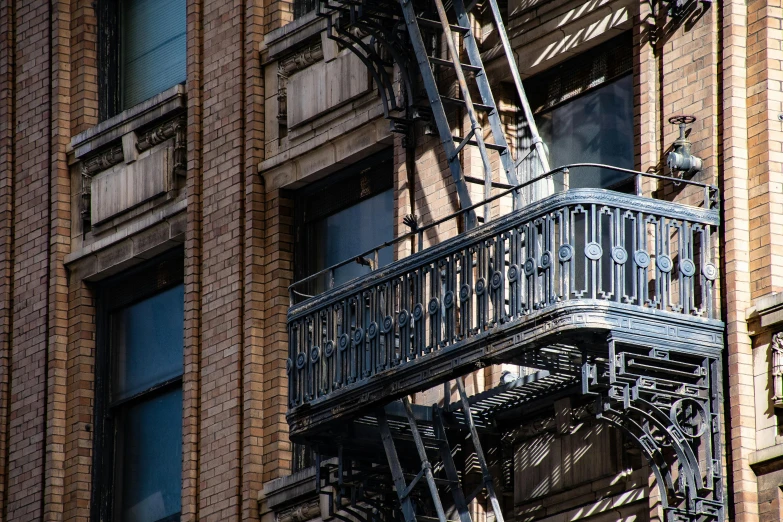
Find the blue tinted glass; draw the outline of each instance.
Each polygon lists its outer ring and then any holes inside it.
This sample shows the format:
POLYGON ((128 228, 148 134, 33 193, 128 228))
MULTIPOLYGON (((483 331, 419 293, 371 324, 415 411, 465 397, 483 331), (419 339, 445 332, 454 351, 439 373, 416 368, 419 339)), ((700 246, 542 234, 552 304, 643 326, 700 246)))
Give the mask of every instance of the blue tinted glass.
POLYGON ((122 522, 154 522, 181 511, 182 410, 182 390, 178 389, 128 407, 124 411, 118 436, 118 448, 121 453, 117 458, 121 465, 121 476, 118 483, 121 493, 119 510, 122 522))
POLYGON ((122 54, 123 108, 131 107, 177 84, 186 81, 186 0, 123 0, 122 54))
MULTIPOLYGON (((581 96, 537 117, 537 122, 542 138, 549 148, 551 167, 575 163, 600 163, 630 169, 634 168, 633 89, 632 76, 629 75, 581 96)), ((570 181, 571 188, 605 188, 627 179, 628 175, 596 168, 571 170, 570 181)), ((557 189, 562 189, 562 179, 558 176, 559 185, 557 189)))
POLYGON ((183 370, 184 287, 179 285, 145 300, 120 310, 112 315, 114 336, 113 351, 115 376, 112 387, 113 400, 121 399, 142 391, 156 384, 181 375, 183 370))
MULTIPOLYGON (((334 214, 321 221, 315 228, 318 242, 321 244, 322 260, 319 268, 324 268, 358 255, 393 238, 393 190, 388 190, 334 214)), ((341 284, 369 272, 371 268, 356 263, 352 263, 335 270, 335 284, 341 284)), ((392 248, 384 248, 379 253, 379 265, 384 266, 392 262, 392 248)))

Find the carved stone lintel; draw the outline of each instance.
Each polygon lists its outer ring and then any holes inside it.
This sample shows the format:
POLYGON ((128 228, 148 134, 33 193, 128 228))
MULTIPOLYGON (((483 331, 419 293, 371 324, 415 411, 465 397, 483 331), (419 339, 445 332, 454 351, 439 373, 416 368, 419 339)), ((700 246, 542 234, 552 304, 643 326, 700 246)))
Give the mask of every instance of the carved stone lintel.
POLYGON ((280 61, 278 67, 278 71, 287 77, 294 73, 303 69, 323 59, 323 51, 320 41, 318 43, 303 49, 288 57, 280 61))
POLYGON ((276 514, 275 518, 276 522, 306 522, 320 516, 320 505, 319 500, 315 499, 286 509, 276 514))
POLYGON ((773 334, 771 344, 772 366, 771 374, 773 393, 773 403, 776 408, 783 408, 783 331, 773 334))
POLYGON ((172 138, 175 138, 174 157, 174 170, 175 174, 183 175, 186 168, 186 138, 185 134, 186 124, 186 119, 184 115, 168 121, 146 132, 138 138, 137 149, 141 152, 172 138))
POLYGON ((278 62, 278 90, 277 94, 278 104, 278 120, 282 123, 287 122, 287 82, 289 77, 293 74, 322 60, 324 57, 323 49, 320 42, 296 53, 278 62))
MULTIPOLYGON (((147 150, 169 139, 174 138, 173 171, 175 175, 184 175, 186 168, 186 118, 184 114, 164 122, 138 136, 135 147, 139 153, 147 150)), ((91 218, 91 181, 93 176, 114 166, 121 163, 126 159, 122 143, 118 143, 107 147, 95 155, 84 160, 81 167, 82 180, 81 203, 80 213, 85 231, 89 229, 91 218)))
POLYGON ((111 147, 100 153, 86 160, 82 164, 82 176, 91 176, 99 172, 122 162, 124 158, 123 153, 122 145, 117 145, 111 147))

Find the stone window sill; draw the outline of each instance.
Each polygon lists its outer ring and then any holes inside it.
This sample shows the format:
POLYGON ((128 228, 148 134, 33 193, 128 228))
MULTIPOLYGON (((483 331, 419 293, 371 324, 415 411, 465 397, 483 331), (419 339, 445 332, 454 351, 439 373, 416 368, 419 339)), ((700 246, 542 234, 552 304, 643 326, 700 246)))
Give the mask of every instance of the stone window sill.
POLYGON ((124 135, 136 130, 186 107, 185 86, 178 84, 141 103, 118 114, 73 137, 70 143, 76 159, 82 159, 86 156, 119 139, 124 135))
POLYGON ((263 61, 270 61, 276 59, 306 42, 316 37, 320 39, 320 33, 326 29, 326 19, 317 15, 315 10, 287 24, 280 28, 269 32, 264 39, 261 50, 267 58, 263 61))

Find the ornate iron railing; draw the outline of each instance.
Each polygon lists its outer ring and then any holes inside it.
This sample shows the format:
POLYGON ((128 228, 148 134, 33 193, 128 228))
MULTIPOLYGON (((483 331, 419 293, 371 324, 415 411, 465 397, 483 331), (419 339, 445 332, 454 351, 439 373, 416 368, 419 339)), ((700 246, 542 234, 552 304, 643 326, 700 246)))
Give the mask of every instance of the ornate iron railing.
POLYGON ((710 208, 714 187, 705 186, 705 207, 696 207, 597 189, 577 189, 557 194, 485 225, 290 307, 288 321, 290 346, 287 366, 289 385, 289 408, 294 409, 401 368, 500 329, 518 323, 523 328, 544 311, 573 304, 602 306, 641 311, 682 321, 702 322, 719 317, 716 294, 718 210, 710 208))

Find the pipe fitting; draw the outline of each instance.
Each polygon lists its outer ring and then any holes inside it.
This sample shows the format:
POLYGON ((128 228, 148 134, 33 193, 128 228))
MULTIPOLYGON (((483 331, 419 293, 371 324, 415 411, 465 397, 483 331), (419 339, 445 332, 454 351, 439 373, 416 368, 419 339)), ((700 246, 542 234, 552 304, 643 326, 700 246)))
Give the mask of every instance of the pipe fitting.
POLYGON ((686 174, 692 175, 702 170, 703 166, 703 160, 697 156, 691 154, 691 143, 686 136, 686 126, 694 122, 696 117, 690 116, 676 116, 669 118, 669 122, 679 126, 679 136, 673 145, 673 149, 667 156, 667 165, 672 172, 677 172, 681 175, 686 174))

